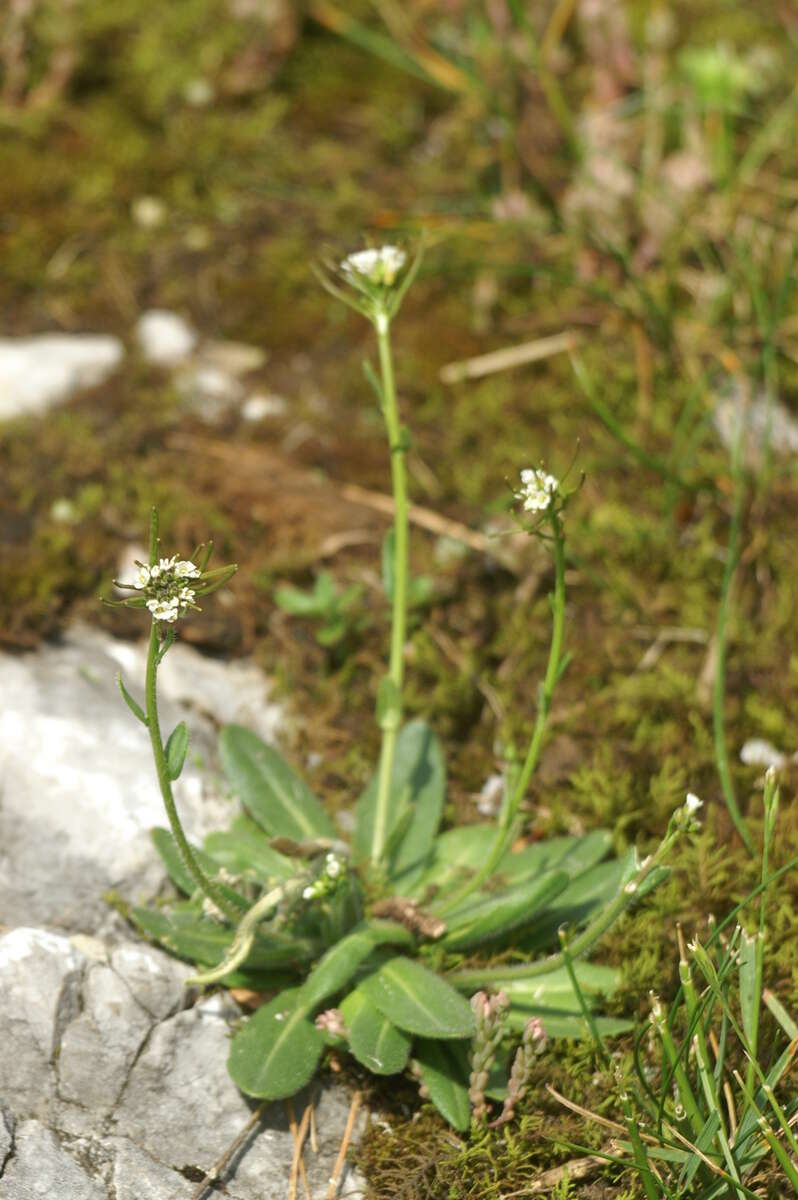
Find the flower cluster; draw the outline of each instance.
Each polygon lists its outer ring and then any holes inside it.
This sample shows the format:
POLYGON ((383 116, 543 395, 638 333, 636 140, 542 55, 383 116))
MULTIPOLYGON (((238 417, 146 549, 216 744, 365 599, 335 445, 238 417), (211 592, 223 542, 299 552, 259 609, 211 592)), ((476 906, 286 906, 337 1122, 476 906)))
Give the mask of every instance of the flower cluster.
POLYGON ((488 1110, 485 1092, 487 1087, 491 1068, 494 1064, 498 1047, 505 1032, 504 1017, 510 1002, 507 994, 501 991, 492 997, 481 990, 471 997, 470 1004, 476 1020, 476 1031, 471 1048, 471 1071, 469 1081, 469 1095, 474 1121, 481 1122, 486 1120, 488 1110))
POLYGON ((310 900, 323 898, 336 890, 346 873, 346 862, 333 853, 329 853, 325 856, 324 865, 321 872, 312 884, 305 887, 302 893, 303 899, 310 900))
POLYGON ((348 255, 340 264, 341 272, 353 282, 357 277, 372 284, 391 288, 405 264, 407 255, 398 247, 393 245, 386 245, 377 249, 373 248, 360 251, 348 255))
POLYGON ((558 491, 559 485, 558 480, 553 476, 539 469, 527 468, 521 471, 521 486, 515 493, 516 499, 521 502, 524 510, 530 512, 545 512, 550 506, 558 491))
POLYGON ((136 574, 134 587, 145 594, 147 607, 155 620, 173 623, 190 608, 198 608, 195 603, 196 591, 185 582, 200 577, 200 569, 190 560, 180 560, 176 555, 169 558, 163 558, 151 566, 140 564, 136 574))

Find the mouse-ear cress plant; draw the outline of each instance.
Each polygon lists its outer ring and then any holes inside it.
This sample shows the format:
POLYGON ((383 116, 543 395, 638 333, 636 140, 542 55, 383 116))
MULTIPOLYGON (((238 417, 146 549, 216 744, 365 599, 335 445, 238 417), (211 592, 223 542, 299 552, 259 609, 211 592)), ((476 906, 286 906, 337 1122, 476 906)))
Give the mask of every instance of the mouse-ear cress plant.
MULTIPOLYGON (((229 1059, 230 1074, 244 1093, 269 1100, 289 1096, 311 1080, 326 1045, 347 1049, 372 1073, 389 1076, 410 1068, 444 1118, 460 1131, 487 1116, 486 1096, 504 1102, 498 1121, 509 1120, 545 1038, 585 1034, 584 998, 613 992, 616 972, 585 959, 616 918, 664 875, 662 861, 680 832, 698 827, 691 803, 677 810, 657 851, 640 863, 634 851, 607 860, 611 837, 605 830, 516 848, 522 804, 540 756, 552 696, 565 667, 565 519, 569 495, 558 480, 535 467, 523 470, 515 496, 522 526, 548 543, 553 555, 552 637, 531 740, 524 759, 510 768, 497 821, 440 831, 447 787, 443 751, 430 726, 422 719, 403 720, 403 682, 409 579, 408 501, 405 458, 411 440, 400 422, 391 346, 391 323, 420 265, 395 246, 361 250, 320 274, 325 287, 372 322, 378 343, 379 375, 366 368, 385 421, 396 515, 386 546, 392 620, 388 671, 376 689, 381 748, 374 776, 357 802, 353 838, 345 840, 308 786, 275 750, 243 727, 227 726, 220 737, 221 764, 244 810, 229 830, 208 835, 202 850, 191 845, 182 829, 171 789, 184 764, 189 735, 182 721, 163 743, 158 718, 157 669, 174 640, 176 623, 197 607, 196 601, 232 576, 232 565, 210 573, 199 551, 188 560, 161 557, 156 514, 151 525, 149 564, 141 564, 124 605, 148 609, 152 619, 143 710, 119 682, 132 713, 147 726, 170 829, 154 830, 154 842, 184 899, 165 909, 132 908, 130 915, 141 931, 201 968, 191 982, 247 987, 273 995, 233 1036, 229 1059), (566 951, 551 952, 563 925, 570 927, 566 951), (505 1083, 506 1050, 512 1039, 519 1043, 505 1083)), ((624 1021, 592 1016, 593 1027, 608 1035, 629 1027, 624 1021)))

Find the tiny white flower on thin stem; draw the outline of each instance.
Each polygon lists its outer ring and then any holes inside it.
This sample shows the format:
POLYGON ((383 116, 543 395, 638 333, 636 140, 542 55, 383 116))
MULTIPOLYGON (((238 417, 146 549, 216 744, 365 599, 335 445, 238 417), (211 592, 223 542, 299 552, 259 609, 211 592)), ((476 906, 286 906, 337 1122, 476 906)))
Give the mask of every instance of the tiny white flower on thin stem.
POLYGON ((530 512, 545 512, 550 506, 558 490, 559 484, 556 478, 542 470, 531 468, 527 468, 521 471, 521 486, 515 493, 516 497, 522 504, 524 510, 530 512))
POLYGON ((135 587, 142 589, 147 587, 150 581, 150 568, 147 566, 140 566, 136 573, 135 580, 135 587))
POLYGON ((685 801, 685 807, 688 813, 693 814, 697 812, 703 805, 703 801, 697 797, 694 793, 688 791, 685 801))
POLYGON ((358 276, 372 283, 389 287, 393 285, 406 260, 406 254, 396 245, 386 245, 379 248, 370 248, 350 254, 340 264, 341 271, 349 277, 358 276))

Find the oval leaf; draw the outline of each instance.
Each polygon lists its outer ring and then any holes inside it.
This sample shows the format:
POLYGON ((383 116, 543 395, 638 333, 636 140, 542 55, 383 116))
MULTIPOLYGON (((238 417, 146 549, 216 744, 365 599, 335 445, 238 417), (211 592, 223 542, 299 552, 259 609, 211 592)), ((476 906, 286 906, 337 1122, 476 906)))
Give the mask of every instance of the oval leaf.
POLYGON ((468 1093, 469 1068, 468 1043, 444 1042, 436 1040, 418 1039, 415 1049, 415 1057, 419 1064, 423 1080, 432 1102, 447 1122, 461 1133, 469 1129, 471 1118, 471 1108, 468 1093))
POLYGON ((447 933, 441 938, 441 944, 452 950, 464 950, 491 940, 530 923, 548 906, 552 899, 564 891, 570 881, 564 871, 553 871, 543 876, 522 883, 509 890, 486 896, 468 902, 449 915, 447 933))
POLYGON ((471 1037, 475 1031, 475 1021, 470 1005, 441 977, 415 961, 401 955, 387 961, 377 970, 363 979, 359 987, 373 1004, 399 1028, 427 1037, 444 1039, 471 1037))
POLYGON ((415 876, 409 885, 403 881, 403 886, 418 895, 423 895, 429 886, 433 885, 440 891, 452 882, 467 879, 484 861, 487 848, 495 838, 495 826, 486 822, 447 830, 435 839, 433 851, 429 864, 415 876))
POLYGON ((220 864, 235 874, 253 872, 260 880, 280 880, 292 878, 296 872, 296 865, 287 857, 279 853, 270 846, 268 837, 256 823, 246 816, 241 816, 235 820, 231 829, 213 832, 207 835, 204 843, 206 851, 220 864))
POLYGON ((287 765, 280 755, 254 734, 240 726, 228 725, 222 732, 220 739, 220 755, 223 768, 233 788, 251 815, 266 832, 276 836, 285 836, 297 841, 319 838, 336 838, 335 829, 321 805, 302 779, 287 765))
POLYGON ((171 780, 176 782, 182 771, 189 743, 189 733, 185 722, 181 721, 170 734, 165 747, 165 753, 168 773, 171 780))
POLYGON ((496 872, 509 882, 524 878, 531 878, 555 867, 565 870, 572 878, 589 869, 604 858, 611 846, 611 834, 605 830, 595 830, 581 837, 557 837, 531 845, 516 853, 511 852, 504 856, 496 872))
POLYGON ((387 943, 411 945, 414 940, 410 931, 398 923, 387 921, 373 921, 350 933, 328 950, 314 968, 301 988, 302 1001, 309 1011, 315 1009, 323 1000, 341 990, 353 977, 359 968, 378 945, 387 943))
POLYGON ((557 943, 557 930, 563 925, 578 927, 586 922, 595 910, 611 902, 626 882, 636 873, 636 853, 632 850, 621 858, 598 864, 570 881, 565 890, 556 898, 556 902, 523 937, 524 949, 535 950, 557 943))
POLYGON ((412 1036, 398 1028, 374 1006, 358 987, 342 1002, 340 1009, 348 1031, 350 1049, 355 1058, 371 1072, 378 1075, 392 1075, 403 1071, 408 1061, 412 1040, 412 1036))
POLYGON ((228 1070, 235 1083, 245 1094, 271 1100, 292 1096, 312 1078, 324 1047, 323 1035, 308 1018, 305 1008, 298 1002, 299 989, 289 989, 281 993, 252 1016, 242 1030, 233 1037, 228 1061, 228 1070))
MULTIPOLYGON (((406 831, 400 839, 391 857, 391 874, 394 879, 424 862, 432 848, 443 810, 445 795, 445 765, 441 747, 431 728, 421 719, 409 723, 400 731, 397 741, 391 784, 391 809, 397 819, 401 816, 401 812, 409 806, 410 816, 406 831)), ((370 857, 377 792, 377 779, 375 774, 357 804, 354 845, 356 856, 362 860, 370 857)))

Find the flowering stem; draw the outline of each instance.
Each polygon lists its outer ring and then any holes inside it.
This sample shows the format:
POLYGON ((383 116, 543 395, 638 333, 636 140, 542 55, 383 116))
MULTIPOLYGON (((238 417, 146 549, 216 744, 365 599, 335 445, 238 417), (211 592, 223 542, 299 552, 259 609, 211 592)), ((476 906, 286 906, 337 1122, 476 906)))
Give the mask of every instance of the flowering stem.
POLYGON ((555 688, 563 669, 563 645, 565 606, 565 544, 560 517, 556 510, 552 510, 549 517, 553 534, 555 573, 555 587, 552 601, 553 627, 546 673, 539 692, 538 712, 532 736, 521 772, 504 806, 492 846, 479 871, 438 911, 445 913, 456 907, 491 875, 506 851, 520 805, 525 795, 531 778, 538 764, 548 717, 555 688))
POLYGON ((382 737, 378 776, 378 785, 371 848, 371 861, 377 863, 383 855, 389 831, 388 815, 393 764, 402 712, 403 658, 406 629, 408 574, 408 502, 405 460, 406 449, 400 425, 390 340, 390 320, 385 310, 377 311, 374 322, 377 335, 382 389, 382 408, 390 448, 392 484, 394 507, 392 623, 388 677, 390 685, 390 698, 380 718, 382 737))
POLYGON ((230 919, 238 923, 242 911, 249 907, 242 896, 240 909, 205 874, 197 861, 183 830, 173 797, 170 777, 160 729, 157 705, 157 671, 161 655, 161 648, 158 632, 158 623, 153 620, 148 651, 145 690, 145 707, 154 760, 162 797, 173 836, 184 865, 204 895, 230 919))

